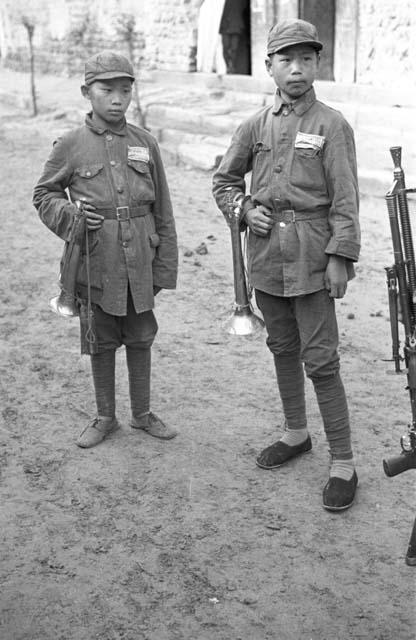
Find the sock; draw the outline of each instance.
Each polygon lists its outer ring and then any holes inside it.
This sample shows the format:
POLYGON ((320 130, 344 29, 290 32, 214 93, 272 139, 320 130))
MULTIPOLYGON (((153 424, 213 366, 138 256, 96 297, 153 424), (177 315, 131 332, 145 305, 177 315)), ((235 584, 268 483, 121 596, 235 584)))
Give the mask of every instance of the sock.
POLYGON ((115 418, 115 350, 111 349, 90 356, 94 385, 96 399, 97 413, 99 417, 115 418))
POLYGON ((353 457, 352 449, 348 407, 344 387, 339 372, 334 375, 318 378, 316 377, 312 378, 320 411, 322 417, 331 455, 333 460, 331 472, 335 476, 349 480, 355 467, 351 466, 351 474, 348 469, 353 457), (338 476, 338 473, 343 474, 338 476))
POLYGON ((348 481, 352 478, 355 468, 353 459, 344 460, 334 459, 332 463, 330 471, 330 477, 336 477, 341 478, 348 481))
POLYGON ((151 352, 150 347, 141 349, 126 347, 126 355, 128 370, 130 399, 132 414, 135 418, 150 412, 150 385, 151 363, 151 352))
POLYGON ((274 355, 274 359, 279 391, 285 418, 285 432, 282 439, 286 444, 295 445, 305 440, 307 436, 307 424, 305 402, 304 379, 303 365, 297 352, 281 355, 274 355), (299 434, 293 433, 299 430, 299 434))
POLYGON ((284 434, 279 440, 290 446, 296 446, 300 444, 306 440, 308 436, 308 432, 307 427, 303 429, 299 429, 293 430, 289 429, 285 429, 284 434))

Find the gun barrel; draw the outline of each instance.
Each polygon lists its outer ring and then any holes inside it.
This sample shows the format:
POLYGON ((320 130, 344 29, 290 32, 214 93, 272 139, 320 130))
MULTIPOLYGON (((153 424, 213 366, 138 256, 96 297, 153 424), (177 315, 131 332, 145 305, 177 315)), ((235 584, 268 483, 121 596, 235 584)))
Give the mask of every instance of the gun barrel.
POLYGON ((389 458, 383 460, 383 467, 385 472, 388 477, 393 477, 402 473, 409 469, 416 468, 416 450, 411 452, 403 452, 398 456, 389 458))

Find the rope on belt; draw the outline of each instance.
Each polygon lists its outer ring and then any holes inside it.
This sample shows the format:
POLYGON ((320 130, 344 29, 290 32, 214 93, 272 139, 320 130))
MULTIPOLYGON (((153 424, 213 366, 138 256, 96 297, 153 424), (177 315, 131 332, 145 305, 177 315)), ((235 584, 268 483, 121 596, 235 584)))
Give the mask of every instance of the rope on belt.
POLYGON ((87 287, 87 330, 85 334, 85 340, 89 343, 90 347, 90 353, 95 353, 96 335, 93 326, 93 313, 91 301, 91 289, 90 266, 90 259, 89 242, 88 227, 85 223, 85 229, 86 259, 87 287))

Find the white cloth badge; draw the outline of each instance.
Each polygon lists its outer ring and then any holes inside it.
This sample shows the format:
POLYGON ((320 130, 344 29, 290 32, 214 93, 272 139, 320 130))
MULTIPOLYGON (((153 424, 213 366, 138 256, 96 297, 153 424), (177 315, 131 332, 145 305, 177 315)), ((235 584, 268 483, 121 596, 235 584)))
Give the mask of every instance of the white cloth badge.
POLYGON ((150 157, 149 152, 149 147, 134 147, 128 146, 128 159, 131 160, 146 162, 149 162, 150 157))
POLYGON ((296 136, 295 143, 295 148, 303 148, 322 149, 324 145, 325 141, 325 137, 315 134, 309 134, 298 131, 296 136))

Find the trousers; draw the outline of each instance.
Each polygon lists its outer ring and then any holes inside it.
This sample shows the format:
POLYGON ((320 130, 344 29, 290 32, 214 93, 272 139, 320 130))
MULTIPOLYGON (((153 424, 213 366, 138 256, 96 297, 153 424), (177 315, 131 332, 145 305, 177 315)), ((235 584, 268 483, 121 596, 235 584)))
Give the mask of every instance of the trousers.
POLYGON ((267 331, 267 338, 266 343, 273 355, 283 355, 287 353, 299 353, 308 377, 324 377, 335 374, 339 369, 338 340, 338 328, 336 316, 334 299, 330 298, 327 290, 322 290, 302 296, 292 297, 278 297, 256 290, 256 302, 263 315, 267 331))
MULTIPOLYGON (((97 345, 97 352, 101 353, 107 350, 111 350, 116 349, 123 345, 138 349, 151 348, 158 330, 158 325, 154 313, 150 310, 137 314, 134 307, 130 291, 128 288, 127 311, 127 315, 123 316, 115 316, 107 313, 97 304, 92 305, 94 314, 97 345)), ((83 335, 85 329, 81 322, 81 346, 85 338, 83 335)))
POLYGON ((335 311, 335 303, 326 290, 321 290, 308 295, 290 298, 278 297, 256 290, 256 301, 263 315, 267 331, 266 343, 274 357, 278 385, 287 427, 291 429, 301 429, 307 426, 306 414, 303 364, 307 376, 312 380, 324 426, 332 459, 352 459, 352 452, 349 413, 345 391, 339 372, 340 362, 338 351, 338 329, 335 311))

